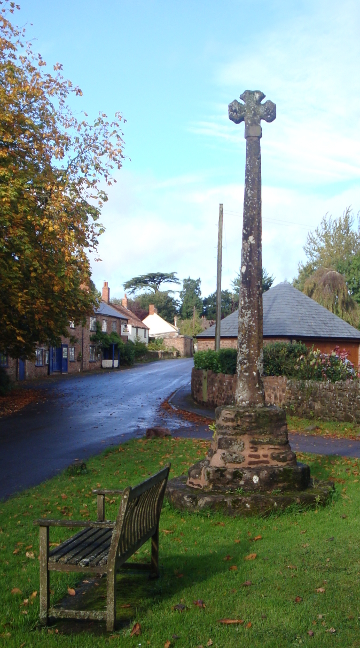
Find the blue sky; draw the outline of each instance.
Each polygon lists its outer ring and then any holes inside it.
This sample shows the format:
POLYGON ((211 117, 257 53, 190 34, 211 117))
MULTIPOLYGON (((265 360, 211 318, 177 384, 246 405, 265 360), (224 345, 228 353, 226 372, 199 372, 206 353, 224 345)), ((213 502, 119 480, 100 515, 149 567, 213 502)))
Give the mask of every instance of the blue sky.
POLYGON ((55 3, 48 0, 20 0, 21 11, 16 13, 16 24, 26 25, 28 36, 49 65, 62 62, 65 75, 83 90, 83 98, 75 106, 94 116, 101 110, 112 116, 118 109, 127 121, 124 128, 126 158, 101 216, 107 232, 100 238, 99 255, 102 261, 93 264, 93 277, 98 289, 107 279, 113 297, 123 295, 123 282, 136 275, 154 271, 177 272, 180 277, 201 277, 203 296, 215 291, 218 205, 224 203, 223 287, 228 289, 240 265, 243 189, 245 157, 244 126, 228 121, 227 105, 246 89, 261 89, 277 106, 277 121, 264 125, 262 142, 263 264, 278 282, 295 277, 308 231, 316 226, 327 211, 337 218, 349 204, 356 214, 360 207, 360 76, 358 71, 360 56, 360 5, 357 1, 287 0, 181 0, 63 0, 55 3))

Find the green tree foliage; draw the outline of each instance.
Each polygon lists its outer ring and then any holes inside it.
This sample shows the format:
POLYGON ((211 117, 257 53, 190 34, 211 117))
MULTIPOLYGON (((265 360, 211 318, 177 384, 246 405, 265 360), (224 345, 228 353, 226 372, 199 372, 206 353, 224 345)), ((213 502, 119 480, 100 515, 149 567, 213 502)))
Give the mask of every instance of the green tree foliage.
POLYGON ((158 313, 163 319, 172 324, 174 323, 174 318, 178 310, 178 303, 168 292, 162 291, 158 291, 151 294, 147 293, 137 296, 136 301, 139 309, 146 313, 145 318, 149 313, 149 305, 153 303, 156 308, 158 313))
POLYGON ((326 268, 319 268, 309 278, 305 280, 303 292, 307 295, 336 315, 354 326, 358 326, 360 317, 360 309, 358 304, 350 295, 344 276, 335 270, 330 270, 326 268))
MULTIPOLYGON (((262 268, 262 292, 265 292, 270 289, 276 277, 268 274, 265 268, 262 268)), ((238 273, 234 281, 232 281, 233 293, 237 300, 239 299, 239 295, 241 279, 240 273, 238 273)))
POLYGON ((32 356, 37 342, 59 344, 61 335, 67 335, 69 319, 79 324, 98 302, 90 283, 90 266, 87 252, 96 252, 98 235, 104 230, 98 221, 102 206, 107 197, 102 187, 111 184, 112 170, 121 168, 123 156, 119 113, 111 124, 101 112, 94 123, 89 123, 85 115, 75 116, 66 102, 72 97, 81 96, 82 92, 63 77, 59 63, 50 72, 41 56, 34 54, 23 30, 14 26, 10 20, 16 4, 4 0, 0 17, 0 318, 0 349, 15 357, 32 356))
POLYGON ((198 314, 196 312, 195 321, 193 317, 186 319, 182 320, 178 323, 181 335, 186 335, 194 337, 203 331, 202 325, 201 324, 201 320, 198 314))
POLYGON ((344 275, 347 283, 351 281, 354 292, 359 296, 360 290, 359 278, 360 256, 360 223, 358 218, 358 228, 354 229, 355 218, 349 206, 337 220, 326 214, 317 228, 313 232, 309 232, 304 249, 307 259, 306 263, 299 263, 298 276, 294 279, 293 286, 303 291, 306 280, 320 268, 334 269, 344 275))
MULTIPOLYGON (((133 294, 141 290, 151 290, 154 295, 159 291, 161 284, 167 283, 180 284, 180 280, 176 276, 176 272, 166 273, 150 273, 132 278, 123 284, 124 288, 129 294, 133 294)), ((170 293, 174 291, 166 291, 170 293)))
MULTIPOLYGON (((226 317, 237 309, 238 305, 238 301, 234 295, 228 290, 222 290, 221 293, 221 312, 222 318, 226 317)), ((203 299, 203 315, 209 320, 216 320, 216 292, 215 292, 203 299)))
POLYGON ((180 303, 181 301, 180 311, 181 317, 185 320, 191 318, 193 314, 194 307, 197 312, 201 313, 203 305, 201 298, 201 279, 199 278, 195 280, 188 277, 187 279, 183 279, 183 288, 180 292, 180 303))

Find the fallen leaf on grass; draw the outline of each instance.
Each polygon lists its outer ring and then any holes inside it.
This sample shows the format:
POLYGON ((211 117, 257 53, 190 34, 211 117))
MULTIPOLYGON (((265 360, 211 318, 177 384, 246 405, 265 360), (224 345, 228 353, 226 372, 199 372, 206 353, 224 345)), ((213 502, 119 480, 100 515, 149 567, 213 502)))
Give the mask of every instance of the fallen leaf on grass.
POLYGON ((248 628, 252 627, 252 623, 250 622, 248 622, 245 627, 248 628))
POLYGON ((175 604, 172 609, 178 611, 178 612, 182 612, 188 608, 183 604, 175 604))
POLYGON ((256 553, 252 553, 244 557, 244 560, 252 560, 256 559, 257 555, 256 553))
POLYGON ((139 636, 141 633, 141 627, 139 623, 135 623, 131 631, 130 636, 139 636))
POLYGON ((30 594, 30 599, 32 599, 36 598, 38 592, 37 591, 33 591, 31 595, 30 594))
POLYGON ((167 535, 167 534, 171 534, 175 532, 171 530, 162 529, 162 532, 167 535))
POLYGON ((67 590, 69 595, 71 596, 75 596, 76 592, 74 588, 70 588, 70 586, 67 590))
POLYGON ((232 571, 237 571, 237 566, 235 565, 231 565, 233 566, 229 567, 229 570, 232 571))
POLYGON ((232 560, 232 556, 228 555, 222 560, 227 561, 228 561, 232 560))
POLYGON ((289 569, 293 569, 297 570, 297 567, 293 565, 287 565, 288 570, 289 569))
POLYGON ((241 540, 240 539, 236 539, 235 542, 236 544, 237 542, 237 544, 241 542, 241 540))
POLYGON ((61 498, 65 500, 66 498, 67 500, 67 495, 63 493, 62 495, 61 493, 61 498))
POLYGON ((304 548, 305 548, 309 547, 309 543, 306 543, 301 546, 304 548))
POLYGON ((225 525, 225 523, 223 522, 217 522, 216 521, 215 526, 220 526, 224 527, 225 525))
POLYGON ((332 634, 336 633, 336 629, 332 627, 327 630, 325 631, 330 633, 332 634))
POLYGON ((248 580, 249 581, 244 581, 246 582, 242 583, 242 586, 247 587, 247 586, 251 586, 252 584, 252 582, 248 580))
POLYGON ((231 619, 226 618, 218 620, 218 622, 226 625, 237 624, 243 624, 244 622, 244 620, 240 619, 231 619))
POLYGON ((256 535, 258 536, 255 536, 253 540, 256 541, 258 541, 262 539, 262 536, 260 535, 256 535))
POLYGON ((314 632, 311 630, 310 629, 307 633, 308 635, 312 637, 313 635, 314 637, 314 632))
POLYGON ((200 600, 193 601, 194 605, 201 608, 205 608, 206 606, 203 600, 199 599, 200 600))
POLYGON ((124 604, 119 607, 121 608, 130 608, 131 606, 131 604, 124 604))
POLYGON ((31 559, 35 559, 35 556, 33 551, 26 551, 26 554, 25 554, 27 558, 31 559))
POLYGON ((306 532, 306 530, 302 530, 301 532, 300 530, 300 534, 305 534, 306 532))
POLYGON ((60 545, 60 543, 58 542, 49 542, 49 547, 56 547, 60 545))
POLYGON ((176 574, 177 579, 178 578, 182 578, 183 576, 183 575, 181 572, 180 574, 176 574))
POLYGON ((213 642, 210 638, 206 645, 208 646, 212 646, 213 644, 213 642))
POLYGON ((170 648, 171 644, 171 643, 169 640, 165 642, 164 647, 165 648, 170 648))
POLYGON ((302 597, 298 596, 296 596, 295 599, 295 603, 298 603, 302 601, 303 600, 302 597))
POLYGON ((321 587, 320 587, 316 589, 316 592, 319 593, 323 593, 325 592, 325 588, 321 587))
POLYGON ((20 551, 19 547, 17 550, 16 548, 13 552, 14 555, 18 554, 20 551))
POLYGON ((12 589, 11 592, 12 595, 22 594, 22 591, 18 588, 16 587, 12 589))

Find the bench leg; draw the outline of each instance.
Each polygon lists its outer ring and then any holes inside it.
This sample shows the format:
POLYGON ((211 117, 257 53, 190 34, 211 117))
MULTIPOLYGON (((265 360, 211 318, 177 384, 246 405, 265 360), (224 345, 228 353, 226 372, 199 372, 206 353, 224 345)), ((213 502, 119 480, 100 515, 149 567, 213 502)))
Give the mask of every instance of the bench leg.
POLYGON ((158 525, 156 531, 151 540, 151 567, 150 578, 159 578, 159 527, 158 525))
POLYGON ((40 526, 39 533, 40 563, 40 623, 47 626, 49 605, 49 584, 50 586, 49 577, 48 565, 49 543, 49 526, 40 526))
POLYGON ((107 571, 107 608, 106 625, 106 629, 108 632, 113 631, 115 627, 116 617, 116 569, 114 568, 107 571))

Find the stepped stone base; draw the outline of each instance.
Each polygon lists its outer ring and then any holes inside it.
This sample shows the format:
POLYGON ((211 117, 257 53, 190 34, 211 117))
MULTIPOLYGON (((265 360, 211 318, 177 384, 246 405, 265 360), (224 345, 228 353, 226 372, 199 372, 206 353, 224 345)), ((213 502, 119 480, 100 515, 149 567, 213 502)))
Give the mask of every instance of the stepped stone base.
POLYGON ((275 406, 258 406, 252 407, 224 406, 216 409, 216 431, 213 441, 206 457, 189 468, 188 477, 176 478, 168 483, 167 494, 170 501, 180 509, 197 510, 208 508, 232 515, 248 515, 269 512, 278 509, 282 509, 294 503, 309 506, 326 502, 333 489, 331 484, 314 484, 311 479, 309 466, 296 462, 296 456, 289 446, 285 411, 275 406))
POLYGON ((302 507, 313 507, 327 504, 334 490, 333 484, 324 482, 313 483, 312 481, 306 490, 300 491, 291 490, 279 492, 275 489, 269 492, 256 492, 240 494, 235 492, 225 491, 206 491, 188 486, 186 482, 186 476, 171 479, 167 486, 166 495, 169 501, 178 509, 194 512, 209 510, 232 516, 238 516, 267 515, 275 511, 280 511, 292 505, 298 505, 302 507))

